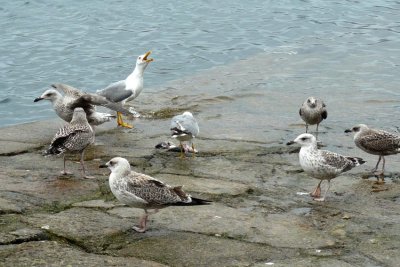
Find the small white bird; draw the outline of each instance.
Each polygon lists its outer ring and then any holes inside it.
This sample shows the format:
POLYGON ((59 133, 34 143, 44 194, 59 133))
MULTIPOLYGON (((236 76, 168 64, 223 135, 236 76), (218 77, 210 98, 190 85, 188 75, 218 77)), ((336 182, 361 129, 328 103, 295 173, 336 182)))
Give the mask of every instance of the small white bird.
MULTIPOLYGON (((154 59, 147 57, 151 54, 150 50, 143 55, 141 55, 137 58, 136 65, 132 73, 124 80, 119 81, 111 84, 105 88, 97 91, 97 95, 98 94, 113 102, 120 102, 124 105, 125 103, 134 99, 140 94, 143 88, 143 75, 146 68, 154 59)), ((117 120, 118 126, 129 128, 134 127, 123 121, 122 117, 122 113, 117 112, 117 120)))
POLYGON ((65 160, 65 152, 80 152, 81 156, 80 161, 82 169, 82 173, 84 178, 93 178, 86 175, 84 163, 84 152, 87 147, 94 142, 95 138, 95 134, 92 128, 88 122, 86 118, 86 114, 82 108, 76 108, 74 111, 72 120, 69 124, 59 129, 55 135, 49 147, 45 153, 45 155, 59 155, 63 154, 64 165, 64 169, 62 173, 63 175, 70 174, 66 171, 65 160))
POLYGON ((175 116, 171 119, 170 129, 172 133, 172 138, 176 138, 180 142, 181 152, 181 158, 185 157, 184 156, 184 151, 186 152, 190 150, 185 146, 184 146, 182 142, 188 141, 191 143, 193 154, 197 152, 194 147, 192 140, 194 138, 199 134, 199 128, 198 124, 196 120, 193 116, 191 112, 186 111, 183 114, 175 116))
POLYGON ((378 175, 384 176, 385 164, 385 160, 384 156, 396 154, 400 153, 400 136, 383 130, 377 129, 373 129, 364 124, 360 124, 355 126, 350 129, 345 130, 346 133, 353 132, 354 134, 354 141, 357 147, 370 154, 376 155, 380 156, 374 169, 371 170, 373 173, 377 171, 381 158, 383 162, 381 171, 378 175))
POLYGON ((210 204, 211 201, 201 199, 192 197, 183 191, 181 186, 172 187, 150 176, 132 171, 129 163, 125 158, 115 157, 103 165, 98 166, 101 168, 108 168, 112 171, 109 177, 109 184, 112 192, 117 199, 124 204, 134 207, 144 209, 145 213, 141 218, 139 222, 139 227, 134 227, 133 229, 138 232, 145 232, 147 228, 147 220, 149 215, 158 212, 159 209, 171 206, 182 206, 205 205, 210 204), (154 211, 150 213, 147 209, 154 209, 154 211))
POLYGON ((313 135, 306 133, 300 135, 294 140, 287 143, 288 146, 296 143, 302 146, 299 153, 299 161, 302 168, 308 175, 321 180, 315 189, 310 195, 317 201, 324 201, 330 186, 330 180, 336 177, 342 173, 349 170, 366 162, 362 158, 343 156, 339 154, 325 150, 319 150, 317 147, 317 140, 313 135), (323 180, 328 180, 328 186, 322 198, 320 198, 321 190, 320 186, 323 180))
POLYGON ((314 97, 308 97, 302 105, 299 111, 299 114, 303 120, 306 124, 306 134, 308 131, 308 125, 312 125, 317 124, 316 131, 316 136, 318 139, 318 129, 319 125, 322 121, 323 120, 327 118, 328 114, 327 112, 325 103, 321 100, 314 97))

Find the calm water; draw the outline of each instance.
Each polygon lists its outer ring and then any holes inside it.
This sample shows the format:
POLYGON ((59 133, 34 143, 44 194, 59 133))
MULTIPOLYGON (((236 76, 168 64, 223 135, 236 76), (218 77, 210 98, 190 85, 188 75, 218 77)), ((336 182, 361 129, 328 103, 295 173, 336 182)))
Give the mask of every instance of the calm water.
MULTIPOLYGON (((0 27, 1 31, 0 56, 0 126, 10 125, 56 117, 48 103, 33 103, 33 99, 38 96, 53 82, 63 82, 88 91, 93 91, 125 77, 131 72, 137 55, 151 49, 155 60, 145 72, 145 91, 141 94, 152 94, 170 82, 193 74, 207 76, 225 66, 233 66, 221 80, 232 81, 240 77, 244 82, 243 87, 230 85, 210 88, 209 94, 238 96, 242 90, 259 97, 241 98, 229 107, 234 114, 249 114, 259 119, 266 113, 283 112, 293 106, 299 106, 306 96, 310 94, 321 96, 349 117, 353 116, 355 110, 362 111, 367 106, 369 114, 362 117, 373 121, 375 125, 399 125, 400 105, 400 73, 399 69, 400 49, 400 1, 241 1, 237 4, 227 0, 211 1, 184 1, 174 4, 174 1, 56 1, 3 1, 0 10, 0 27), (240 66, 242 61, 247 65, 246 73, 240 66), (350 111, 346 111, 347 106, 354 106, 350 111)), ((283 115, 282 124, 291 124, 293 116, 283 115)), ((345 120, 338 117, 332 117, 332 123, 339 124, 345 120)))

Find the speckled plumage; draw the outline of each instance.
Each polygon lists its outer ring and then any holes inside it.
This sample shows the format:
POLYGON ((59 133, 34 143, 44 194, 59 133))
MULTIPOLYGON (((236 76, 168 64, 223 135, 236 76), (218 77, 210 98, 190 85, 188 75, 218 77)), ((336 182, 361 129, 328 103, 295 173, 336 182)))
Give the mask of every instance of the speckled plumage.
POLYGON ((75 108, 80 107, 84 109, 87 115, 87 119, 91 125, 99 125, 107 121, 116 116, 106 113, 96 112, 96 105, 104 106, 112 110, 126 114, 130 113, 129 111, 123 108, 121 104, 113 103, 100 96, 93 94, 83 92, 71 86, 64 84, 51 84, 52 88, 47 90, 39 97, 34 100, 36 102, 42 100, 49 100, 52 102, 53 108, 57 115, 66 122, 71 122, 75 108))
POLYGON ((306 134, 308 131, 308 125, 317 125, 316 131, 318 136, 318 127, 322 120, 326 119, 328 115, 325 103, 320 99, 318 99, 314 97, 308 97, 304 102, 301 107, 299 111, 300 116, 306 124, 306 134))
POLYGON ((139 224, 141 227, 134 229, 140 232, 146 231, 146 223, 148 214, 147 209, 159 209, 171 206, 202 205, 208 204, 209 201, 193 198, 182 190, 182 186, 173 187, 158 180, 150 176, 140 173, 131 170, 129 162, 125 159, 120 157, 116 157, 100 167, 108 167, 111 171, 109 182, 110 188, 115 197, 121 202, 129 206, 138 208, 142 208, 146 211, 139 224))
POLYGON ((366 124, 359 124, 350 129, 345 130, 345 132, 354 132, 354 141, 357 147, 370 154, 379 155, 378 162, 373 170, 376 171, 378 167, 380 160, 383 159, 383 163, 381 175, 384 173, 385 161, 384 156, 396 154, 400 153, 400 136, 383 130, 369 128, 366 124))
MULTIPOLYGON (((84 151, 90 144, 94 143, 95 138, 95 134, 92 128, 88 122, 86 118, 86 114, 82 108, 76 108, 74 111, 73 118, 69 124, 59 129, 55 135, 46 153, 47 154, 59 155, 68 152, 81 152, 81 163, 83 170, 84 177, 86 176, 85 172, 85 168, 83 162, 83 157, 84 151)), ((64 173, 66 173, 65 168, 65 156, 64 159, 64 173)))
MULTIPOLYGON (((329 185, 324 197, 319 200, 324 200, 326 194, 330 185, 330 180, 336 177, 342 173, 351 170, 351 169, 364 163, 365 161, 357 157, 349 157, 325 150, 319 150, 317 147, 317 140, 313 135, 305 133, 298 136, 295 140, 288 143, 288 145, 295 143, 301 144, 301 148, 299 154, 299 161, 301 166, 306 173, 315 178, 322 180, 328 180, 329 185)), ((316 192, 322 182, 320 182, 314 192, 316 192)))
POLYGON ((189 141, 192 145, 192 150, 195 151, 193 143, 192 144, 192 139, 196 137, 199 133, 199 127, 197 122, 191 112, 186 111, 182 114, 175 116, 171 119, 170 127, 171 133, 172 138, 175 138, 180 141, 180 143, 181 149, 186 151, 187 149, 183 146, 182 142, 187 141, 189 141))

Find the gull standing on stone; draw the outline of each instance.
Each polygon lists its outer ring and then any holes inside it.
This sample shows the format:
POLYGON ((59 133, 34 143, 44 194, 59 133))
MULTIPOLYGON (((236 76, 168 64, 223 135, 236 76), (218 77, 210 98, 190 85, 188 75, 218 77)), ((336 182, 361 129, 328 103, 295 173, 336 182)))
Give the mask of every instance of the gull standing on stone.
MULTIPOLYGON (((102 96, 113 102, 120 102, 124 105, 125 103, 134 99, 140 94, 143 88, 143 77, 144 71, 149 64, 153 59, 147 57, 152 53, 149 51, 143 55, 141 55, 137 58, 136 65, 132 73, 124 80, 119 81, 111 84, 105 88, 96 92, 102 96)), ((117 120, 118 126, 129 128, 133 128, 133 126, 128 124, 123 121, 121 112, 117 112, 117 120)))
POLYGON ((66 122, 71 122, 75 108, 80 107, 84 109, 86 113, 88 122, 92 125, 96 126, 108 121, 116 116, 106 113, 96 112, 96 105, 100 105, 118 112, 122 112, 125 114, 131 114, 128 110, 124 109, 121 104, 111 102, 104 97, 93 94, 83 92, 76 88, 65 84, 58 83, 50 85, 52 88, 47 90, 39 97, 38 97, 33 101, 36 102, 43 100, 49 100, 52 104, 54 110, 58 116, 66 122))
POLYGON ((144 209, 145 213, 141 218, 139 222, 139 227, 133 227, 134 230, 142 233, 146 231, 147 227, 147 222, 149 214, 155 214, 159 209, 171 206, 182 206, 205 205, 210 204, 211 201, 195 198, 184 192, 181 186, 172 187, 150 176, 140 173, 131 170, 130 164, 125 158, 115 157, 103 165, 100 165, 100 168, 108 168, 112 171, 109 177, 109 184, 112 192, 119 201, 129 206, 144 209), (147 209, 154 209, 154 211, 150 213, 147 209))
POLYGON ((59 129, 55 135, 49 147, 45 153, 47 155, 59 155, 63 154, 64 165, 64 169, 62 173, 63 175, 70 174, 66 171, 65 156, 65 152, 80 152, 81 156, 80 158, 80 162, 82 169, 82 173, 84 178, 94 178, 86 175, 84 163, 84 152, 87 147, 94 142, 95 138, 95 134, 92 128, 86 119, 86 115, 85 111, 81 108, 76 108, 74 111, 72 120, 69 124, 59 129))
POLYGON ((385 168, 385 160, 384 156, 396 154, 400 153, 400 136, 383 130, 369 128, 366 124, 360 124, 355 126, 350 129, 345 130, 346 133, 353 132, 354 134, 354 141, 357 147, 370 154, 376 155, 380 156, 374 169, 371 170, 373 173, 377 171, 381 158, 383 162, 381 174, 380 172, 379 175, 383 176, 385 168))
POLYGON ((184 156, 184 152, 191 150, 185 145, 185 147, 182 142, 186 141, 190 141, 193 154, 197 152, 194 147, 192 140, 194 138, 199 134, 199 128, 198 124, 196 120, 193 116, 191 112, 186 111, 183 114, 175 116, 171 119, 170 129, 172 132, 172 138, 176 138, 180 142, 181 152, 181 158, 185 157, 184 156))
POLYGON ((322 121, 323 120, 327 118, 328 114, 327 112, 325 103, 321 100, 314 97, 308 97, 302 105, 299 111, 299 114, 303 120, 306 124, 306 134, 308 131, 308 125, 312 125, 316 124, 316 136, 318 139, 318 129, 319 125, 322 121))
POLYGON ((330 180, 347 171, 366 162, 362 158, 343 156, 339 154, 325 150, 319 150, 317 147, 317 140, 313 135, 306 133, 300 135, 294 140, 287 143, 289 145, 296 143, 302 145, 299 154, 299 161, 302 168, 308 175, 321 180, 315 189, 310 195, 317 201, 324 201, 330 186, 330 180), (320 196, 321 192, 321 188, 320 186, 323 180, 328 180, 328 186, 322 198, 320 196))

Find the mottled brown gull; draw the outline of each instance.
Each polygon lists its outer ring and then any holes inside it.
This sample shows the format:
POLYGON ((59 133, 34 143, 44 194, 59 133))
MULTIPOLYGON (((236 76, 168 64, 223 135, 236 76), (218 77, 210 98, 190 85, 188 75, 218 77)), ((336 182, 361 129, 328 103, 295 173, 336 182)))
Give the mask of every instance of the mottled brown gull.
POLYGON ((308 131, 308 125, 317 125, 316 128, 316 136, 318 139, 318 129, 319 125, 322 121, 323 120, 327 118, 328 114, 327 112, 325 103, 321 100, 314 97, 308 97, 304 102, 301 107, 299 111, 299 114, 303 120, 306 124, 306 134, 308 131))
MULTIPOLYGON (((148 65, 153 59, 147 57, 152 53, 149 51, 143 55, 141 55, 137 58, 136 65, 132 73, 124 80, 113 83, 109 85, 105 88, 97 91, 97 94, 103 96, 110 101, 118 103, 120 102, 124 105, 125 103, 134 99, 140 94, 143 88, 143 77, 144 71, 148 65)), ((129 128, 134 127, 123 121, 121 112, 117 112, 117 120, 118 126, 129 128)))
POLYGON ((385 160, 384 156, 396 154, 400 152, 400 136, 383 130, 377 129, 373 129, 364 124, 360 124, 355 126, 350 129, 345 130, 346 133, 353 132, 354 134, 354 141, 357 147, 370 154, 376 155, 380 156, 374 169, 371 170, 373 173, 377 171, 380 162, 382 159, 382 169, 380 175, 384 176, 385 164, 385 160))
POLYGON ((119 201, 129 206, 144 209, 145 213, 141 218, 139 222, 139 227, 133 227, 134 230, 138 232, 146 232, 148 216, 155 213, 160 209, 170 206, 182 206, 205 205, 210 203, 210 201, 205 200, 192 197, 183 191, 181 186, 172 187, 150 176, 140 173, 131 170, 130 164, 125 158, 115 157, 103 165, 100 165, 101 168, 108 168, 112 171, 109 177, 109 184, 112 192, 119 201), (147 209, 153 209, 154 211, 150 213, 147 209))
POLYGON ((87 115, 88 122, 92 125, 99 125, 108 121, 116 116, 111 114, 98 112, 96 110, 96 105, 103 106, 112 110, 126 114, 131 114, 128 110, 124 109, 121 104, 112 102, 101 96, 95 94, 87 93, 68 85, 60 83, 50 85, 52 88, 47 90, 39 97, 38 97, 33 101, 36 102, 43 100, 49 100, 52 104, 54 110, 59 117, 67 122, 71 122, 75 107, 80 107, 84 109, 87 115))
POLYGON ((76 108, 74 111, 72 120, 69 124, 59 129, 55 135, 49 147, 45 153, 47 155, 59 155, 63 154, 64 165, 64 169, 62 174, 69 174, 66 170, 65 157, 65 153, 70 152, 81 152, 80 161, 82 169, 82 173, 84 178, 93 178, 86 175, 86 172, 84 164, 84 152, 87 147, 94 142, 95 138, 95 134, 92 128, 88 122, 86 118, 86 114, 82 108, 76 108))
POLYGON ((186 152, 190 150, 181 142, 187 141, 191 143, 192 149, 189 151, 193 151, 193 156, 196 151, 193 144, 192 139, 196 137, 199 133, 199 128, 198 124, 196 120, 193 116, 191 112, 186 111, 182 114, 175 116, 171 119, 170 129, 172 133, 172 138, 176 138, 180 142, 181 152, 181 157, 184 157, 184 151, 186 152))
POLYGON ((330 186, 330 180, 336 177, 342 173, 350 170, 366 162, 362 158, 343 156, 339 154, 325 150, 319 150, 317 147, 317 140, 313 135, 306 133, 300 135, 294 140, 287 143, 289 145, 296 143, 302 146, 299 153, 299 161, 302 168, 308 175, 321 180, 315 189, 310 195, 317 201, 324 201, 330 186), (321 190, 320 186, 323 180, 328 180, 328 186, 322 198, 320 198, 321 190))

